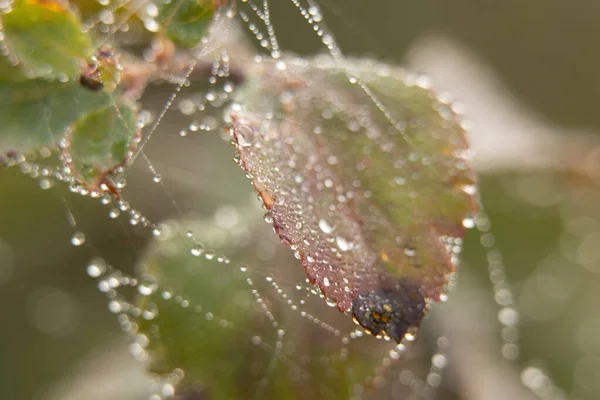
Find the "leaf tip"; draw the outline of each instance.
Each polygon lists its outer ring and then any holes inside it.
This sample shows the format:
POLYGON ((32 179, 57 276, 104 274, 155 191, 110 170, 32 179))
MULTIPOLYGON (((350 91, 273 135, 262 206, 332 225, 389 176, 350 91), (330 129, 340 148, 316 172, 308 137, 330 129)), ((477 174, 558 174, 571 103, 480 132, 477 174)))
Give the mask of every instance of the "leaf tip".
POLYGON ((372 291, 358 295, 352 302, 352 311, 353 319, 362 327, 375 336, 385 335, 398 343, 402 341, 409 329, 418 327, 426 312, 426 302, 417 285, 402 280, 393 290, 372 291))

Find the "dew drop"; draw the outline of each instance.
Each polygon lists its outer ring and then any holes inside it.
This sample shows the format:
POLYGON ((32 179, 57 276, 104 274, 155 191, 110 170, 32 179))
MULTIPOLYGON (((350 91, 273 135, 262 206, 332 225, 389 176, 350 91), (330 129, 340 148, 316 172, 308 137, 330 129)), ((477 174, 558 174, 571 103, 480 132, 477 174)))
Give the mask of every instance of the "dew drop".
POLYGON ((241 125, 236 127, 234 133, 237 139, 239 145, 243 147, 248 147, 252 146, 254 139, 254 131, 250 126, 246 125, 241 125))
POLYGON ((269 223, 273 223, 273 218, 270 212, 268 212, 264 214, 263 218, 265 222, 269 223))
POLYGON ((211 249, 212 250, 207 250, 205 254, 205 258, 208 260, 213 260, 215 257, 215 251, 211 249))
POLYGON ((154 227, 152 231, 153 236, 158 237, 162 235, 164 231, 164 227, 159 225, 158 225, 154 227))
POLYGON ((470 217, 468 217, 463 219, 462 224, 465 228, 470 229, 474 227, 475 227, 475 219, 470 217))
POLYGON ((154 293, 157 289, 158 285, 155 277, 151 275, 144 275, 146 276, 142 277, 140 282, 138 286, 138 289, 139 293, 145 296, 148 296, 154 293))
POLYGON ((323 233, 329 234, 333 232, 335 228, 336 227, 332 227, 326 220, 322 219, 320 219, 319 222, 319 227, 323 233))
POLYGON ((104 274, 107 268, 105 260, 101 258, 93 258, 95 259, 91 260, 86 269, 87 274, 91 277, 98 277, 104 274))
POLYGON ((498 316, 498 320, 503 324, 509 326, 514 326, 518 323, 519 319, 519 317, 518 313, 515 309, 508 307, 504 307, 499 311, 498 316))
POLYGON ((120 313, 123 309, 123 308, 120 301, 116 300, 111 300, 108 305, 109 311, 116 314, 116 313, 120 313))
POLYGON ((75 232, 72 237, 71 240, 71 244, 75 246, 80 246, 84 244, 86 239, 84 234, 81 232, 75 232))
POLYGON ((354 248, 354 243, 349 241, 344 238, 340 236, 336 236, 336 243, 339 249, 344 252, 351 250, 354 248))
POLYGON ((195 244, 190 251, 190 252, 192 255, 197 257, 203 254, 204 250, 204 246, 201 244, 195 244))
POLYGON ((436 355, 432 356, 432 364, 437 368, 445 368, 448 362, 446 357, 442 354, 434 354, 436 355))

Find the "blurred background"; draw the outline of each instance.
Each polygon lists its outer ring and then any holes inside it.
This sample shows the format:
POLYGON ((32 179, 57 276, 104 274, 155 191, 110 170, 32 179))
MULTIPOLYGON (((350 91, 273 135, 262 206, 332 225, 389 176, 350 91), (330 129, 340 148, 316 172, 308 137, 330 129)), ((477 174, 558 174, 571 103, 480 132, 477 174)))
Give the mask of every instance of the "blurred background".
MULTIPOLYGON (((476 231, 468 232, 459 281, 449 299, 427 322, 427 336, 445 335, 451 340, 449 386, 437 398, 484 399, 529 398, 521 383, 534 387, 543 398, 600 399, 600 157, 600 73, 600 3, 593 0, 496 1, 484 0, 425 1, 383 0, 368 3, 357 0, 319 0, 327 23, 346 55, 370 56, 431 74, 437 88, 447 91, 462 102, 472 125, 471 140, 476 152, 474 164, 481 172, 481 194, 520 309, 520 360, 514 365, 502 360, 500 333, 483 247, 476 231), (531 381, 531 371, 545 371, 562 392, 531 381), (451 306, 452 314, 440 311, 451 306)), ((135 399, 147 397, 142 368, 128 355, 126 339, 85 267, 92 257, 100 255, 123 272, 131 273, 150 235, 107 217, 108 209, 95 201, 70 194, 64 186, 41 190, 37 181, 26 176, 16 168, 0 169, 0 321, 0 399, 135 399), (66 214, 71 211, 91 247, 71 246, 73 231, 66 214)), ((215 131, 197 132, 181 141, 178 132, 188 124, 179 112, 168 113, 146 150, 180 209, 210 220, 223 205, 238 206, 253 194, 241 170, 232 161, 232 148, 215 131)), ((170 198, 153 181, 145 164, 135 163, 123 196, 152 220, 159 221, 176 216, 170 198)), ((272 0, 272 20, 282 48, 305 55, 319 51, 319 41, 289 2, 272 0)), ((174 87, 167 85, 152 87, 142 100, 145 107, 156 110, 164 104, 174 87)))

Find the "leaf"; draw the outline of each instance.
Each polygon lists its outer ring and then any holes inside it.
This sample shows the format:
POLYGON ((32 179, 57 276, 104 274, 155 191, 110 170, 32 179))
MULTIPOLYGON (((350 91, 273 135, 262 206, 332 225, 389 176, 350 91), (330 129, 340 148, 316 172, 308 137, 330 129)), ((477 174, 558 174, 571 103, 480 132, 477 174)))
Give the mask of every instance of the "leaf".
POLYGON ((160 6, 157 22, 162 25, 165 30, 168 37, 176 43, 183 46, 192 47, 199 43, 203 36, 204 36, 211 21, 215 10, 221 5, 229 2, 229 0, 172 0, 164 3, 160 6))
MULTIPOLYGON (((293 285, 287 288, 285 282, 303 282, 303 273, 293 266, 296 260, 281 246, 276 246, 276 239, 263 224, 253 226, 244 220, 226 228, 210 221, 191 222, 167 223, 163 232, 152 244, 139 263, 142 267, 137 306, 141 311, 136 322, 150 358, 150 373, 170 374, 177 369, 183 370, 184 377, 177 390, 178 394, 199 391, 209 398, 222 399, 273 398, 298 399, 348 399, 355 386, 363 383, 390 350, 385 342, 363 344, 360 340, 342 341, 343 334, 353 329, 353 324, 332 308, 321 309, 322 303, 316 296, 307 298, 293 285), (183 233, 192 226, 197 240, 213 242, 215 251, 192 247, 191 255, 189 240, 183 233), (321 319, 339 327, 341 332, 333 333, 310 314, 316 310, 315 305, 319 308, 321 319), (260 248, 273 248, 275 252, 268 262, 257 255, 260 248), (286 289, 284 298, 270 282, 279 282, 278 289, 286 289), (219 258, 222 250, 227 250, 228 259, 219 258)), ((239 216, 261 216, 253 209, 240 211, 239 216)))
POLYGON ((55 148, 67 132, 68 127, 88 113, 107 106, 112 102, 110 95, 103 92, 95 92, 83 87, 77 82, 51 82, 40 79, 34 79, 18 82, 0 82, 0 125, 2 129, 0 135, 0 152, 15 151, 26 154, 42 147, 55 148))
POLYGON ((80 83, 89 89, 94 90, 104 90, 109 93, 114 92, 121 80, 122 68, 119 58, 110 46, 105 45, 98 49, 95 54, 83 69, 80 78, 80 83))
POLYGON ((66 138, 64 149, 65 159, 76 179, 92 191, 101 191, 101 184, 112 185, 107 176, 115 171, 117 167, 124 165, 131 156, 140 140, 140 129, 137 124, 137 107, 127 102, 123 102, 119 105, 113 104, 84 116, 72 126, 66 138))
POLYGON ((13 55, 31 76, 64 80, 76 78, 80 72, 81 61, 92 55, 93 49, 91 39, 82 30, 81 24, 73 12, 62 2, 55 0, 16 0, 11 4, 12 9, 2 16, 3 33, 9 49, 13 55))
POLYGON ((384 334, 399 342, 409 329, 418 327, 430 300, 440 300, 449 276, 454 270, 464 231, 463 221, 474 213, 475 178, 467 163, 467 144, 460 120, 448 105, 401 70, 367 61, 348 62, 345 72, 327 57, 310 62, 293 60, 259 63, 254 77, 238 94, 230 114, 233 136, 243 169, 250 175, 282 243, 296 249, 309 280, 318 284, 322 293, 342 311, 352 310, 354 319, 374 335, 384 334))
POLYGON ((6 57, 0 57, 0 84, 8 82, 20 82, 28 79, 24 72, 15 65, 6 57))
MULTIPOLYGON (((193 389, 198 382, 208 388, 211 398, 242 398, 243 393, 253 389, 235 382, 241 376, 245 357, 254 358, 252 351, 258 351, 256 357, 259 363, 263 352, 255 346, 250 347, 252 334, 240 331, 240 327, 250 327, 254 318, 258 316, 251 307, 254 301, 249 291, 239 268, 204 258, 191 255, 184 236, 180 234, 167 240, 157 241, 150 249, 142 261, 145 274, 141 282, 155 282, 162 288, 148 297, 140 285, 140 305, 142 310, 158 310, 138 319, 140 331, 150 339, 148 348, 152 361, 150 369, 153 373, 166 374, 177 368, 184 369, 186 381, 181 384, 186 389, 193 389), (189 302, 189 306, 182 307, 181 301, 189 302), (224 328, 221 324, 222 320, 228 322, 224 328), (180 295, 178 303, 173 300, 180 295)), ((202 232, 216 232, 214 227, 201 225, 202 232)))

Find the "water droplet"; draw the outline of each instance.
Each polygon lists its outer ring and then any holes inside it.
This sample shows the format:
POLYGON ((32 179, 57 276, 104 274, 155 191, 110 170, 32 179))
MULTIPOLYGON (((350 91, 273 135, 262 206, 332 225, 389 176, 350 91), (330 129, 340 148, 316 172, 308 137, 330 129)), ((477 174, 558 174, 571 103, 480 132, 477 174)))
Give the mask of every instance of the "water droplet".
POLYGON ((475 225, 475 219, 471 217, 468 217, 463 219, 462 223, 465 228, 470 229, 474 227, 475 225))
POLYGON ((157 289, 158 285, 155 277, 151 275, 145 275, 145 276, 141 278, 138 288, 139 293, 143 295, 148 296, 154 293, 157 289))
POLYGON ((432 364, 436 367, 442 369, 440 368, 445 368, 448 362, 446 357, 442 354, 434 354, 436 355, 432 356, 432 364))
POLYGON ((75 232, 72 237, 71 240, 71 244, 75 246, 80 246, 84 244, 86 239, 84 234, 81 232, 75 232))
POLYGON ((148 303, 146 307, 142 313, 142 317, 147 320, 151 320, 155 318, 158 314, 158 307, 153 303, 148 303))
POLYGON ((155 237, 158 237, 162 235, 164 231, 164 227, 160 225, 158 225, 153 228, 152 233, 155 237))
POLYGON ((114 219, 118 217, 121 213, 118 208, 112 208, 108 213, 108 215, 109 217, 114 219))
POLYGON ((201 255, 204 251, 204 246, 201 244, 198 243, 194 245, 190 251, 190 252, 192 255, 197 257, 201 255))
POLYGON ((269 223, 273 223, 273 218, 270 212, 268 212, 264 214, 263 218, 265 222, 269 223))
POLYGON ((153 181, 156 183, 160 183, 162 180, 162 176, 159 174, 155 174, 153 177, 153 181))
POLYGON ((213 260, 215 257, 215 251, 211 249, 208 249, 205 254, 205 258, 208 260, 213 260))
POLYGON ((323 233, 329 234, 333 232, 335 228, 335 227, 330 225, 326 220, 322 219, 320 219, 319 222, 319 227, 323 233))
POLYGON ((93 258, 95 259, 91 260, 86 269, 87 274, 92 277, 98 277, 104 274, 106 270, 107 266, 105 260, 101 258, 93 258))
POLYGON ((353 249, 354 247, 354 243, 350 241, 349 241, 344 238, 340 236, 336 236, 336 243, 338 247, 340 250, 345 252, 353 249))
POLYGON ((508 307, 504 307, 499 311, 498 316, 498 320, 504 325, 510 326, 514 326, 518 323, 519 319, 519 315, 517 311, 515 309, 508 307))
POLYGON ((254 132, 251 126, 245 125, 240 125, 235 128, 234 133, 235 136, 239 145, 243 147, 247 147, 252 146, 254 139, 254 132))

